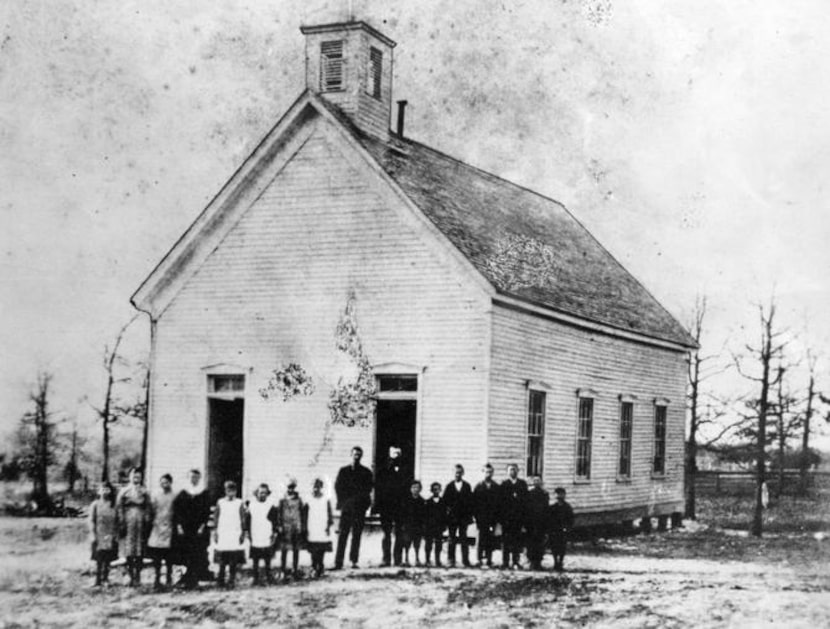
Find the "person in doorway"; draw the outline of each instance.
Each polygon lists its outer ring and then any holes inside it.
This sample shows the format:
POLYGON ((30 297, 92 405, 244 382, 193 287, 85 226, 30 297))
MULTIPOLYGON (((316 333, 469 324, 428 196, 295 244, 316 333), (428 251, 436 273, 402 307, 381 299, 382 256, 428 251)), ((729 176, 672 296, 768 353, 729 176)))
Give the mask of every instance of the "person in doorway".
POLYGON ((365 521, 366 512, 371 504, 371 493, 373 486, 372 472, 360 463, 363 455, 363 449, 356 445, 351 451, 352 463, 340 469, 335 482, 335 489, 340 516, 340 521, 334 569, 342 569, 348 537, 351 532, 350 560, 353 570, 358 568, 361 537, 365 521))
POLYGON ((496 532, 498 521, 500 497, 498 484, 493 480, 494 468, 490 463, 486 463, 483 469, 484 477, 475 487, 473 494, 474 515, 479 534, 477 554, 480 567, 492 567, 492 553, 496 545, 496 532))
POLYGON ((150 515, 151 527, 148 541, 147 555, 153 559, 155 574, 154 586, 156 590, 161 590, 161 566, 164 561, 166 573, 166 585, 170 587, 172 576, 172 541, 174 529, 174 502, 175 498, 172 489, 172 478, 170 474, 163 474, 160 479, 160 491, 153 496, 150 503, 150 515))
POLYGON ((253 571, 253 585, 261 584, 259 568, 260 561, 263 565, 266 582, 272 584, 273 580, 271 566, 277 534, 279 518, 278 510, 269 498, 271 493, 269 486, 262 482, 254 493, 254 499, 248 506, 248 528, 250 543, 250 553, 253 571))
POLYGON ((521 569, 522 532, 526 519, 526 504, 528 489, 526 482, 518 477, 518 466, 510 463, 507 467, 507 477, 500 486, 500 515, 499 519, 502 524, 502 568, 521 569))
POLYGON ((574 523, 574 513, 572 507, 566 500, 566 490, 558 486, 554 491, 556 501, 550 506, 548 515, 549 529, 549 541, 554 561, 554 570, 560 572, 564 570, 564 560, 566 552, 567 540, 574 523))
POLYGON ((96 563, 96 571, 95 586, 109 585, 109 573, 110 563, 116 559, 118 554, 118 520, 115 491, 109 482, 103 482, 98 489, 98 498, 90 505, 88 525, 92 547, 92 558, 96 563))
POLYGON ((330 551, 332 546, 330 538, 331 528, 333 524, 333 516, 331 502, 323 493, 324 482, 318 477, 314 482, 312 495, 306 505, 306 516, 307 544, 308 550, 311 555, 312 575, 316 579, 324 574, 324 556, 326 552, 330 551))
POLYGON ((299 552, 305 536, 305 529, 303 516, 305 507, 297 491, 297 479, 291 478, 288 482, 286 495, 280 500, 278 510, 278 532, 281 548, 281 568, 283 581, 292 578, 298 578, 299 552), (289 549, 292 554, 292 570, 287 570, 287 556, 289 549))
POLYGON ((389 455, 386 464, 378 471, 375 492, 375 498, 374 511, 379 515, 382 532, 382 567, 389 566, 392 558, 393 532, 398 526, 398 518, 402 501, 406 498, 409 473, 403 468, 400 448, 393 446, 389 448, 389 455))
POLYGON ((532 484, 528 492, 526 504, 527 509, 526 516, 526 526, 527 534, 526 541, 528 562, 531 570, 541 570, 545 546, 545 538, 548 527, 549 503, 549 494, 544 490, 541 476, 535 474, 531 479, 532 484))
POLYGON ((244 544, 246 536, 246 527, 245 508, 243 502, 237 495, 237 484, 230 480, 224 483, 225 496, 217 501, 215 512, 215 520, 216 524, 213 534, 216 553, 216 561, 219 565, 218 584, 222 587, 226 586, 225 577, 228 571, 227 588, 234 588, 238 566, 245 564, 245 555, 244 544))
POLYGON ((201 482, 201 472, 197 469, 190 469, 188 481, 184 488, 175 498, 173 508, 176 535, 174 545, 178 547, 178 554, 186 569, 180 585, 188 589, 196 588, 200 580, 212 580, 213 576, 209 569, 208 550, 210 539, 208 524, 211 506, 208 494, 201 482))
POLYGON ((469 554, 469 543, 467 535, 467 529, 473 518, 473 500, 472 489, 469 483, 463 480, 464 469, 461 464, 455 465, 454 480, 447 484, 444 491, 443 498, 447 511, 447 518, 449 535, 447 560, 450 567, 455 567, 456 563, 455 556, 455 548, 460 542, 462 563, 466 567, 470 567, 469 554))
POLYGON ((143 475, 141 470, 134 468, 129 473, 130 482, 120 493, 117 500, 118 515, 123 546, 123 551, 129 576, 129 586, 134 587, 140 586, 140 576, 147 537, 149 532, 150 508, 150 496, 147 490, 143 485, 143 475))

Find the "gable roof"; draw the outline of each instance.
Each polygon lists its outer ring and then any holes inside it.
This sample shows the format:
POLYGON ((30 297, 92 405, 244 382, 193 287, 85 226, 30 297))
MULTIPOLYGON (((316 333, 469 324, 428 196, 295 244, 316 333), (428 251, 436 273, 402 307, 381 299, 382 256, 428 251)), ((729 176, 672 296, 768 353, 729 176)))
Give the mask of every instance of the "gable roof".
POLYGON ((352 132, 402 190, 473 264, 501 294, 583 319, 689 347, 697 344, 685 329, 590 233, 562 204, 455 159, 415 141, 395 138, 386 143, 352 128, 352 132))
MULTIPOLYGON (((438 232, 500 295, 572 317, 686 347, 697 346, 689 334, 623 266, 560 203, 464 163, 415 141, 391 137, 387 142, 363 133, 341 110, 306 89, 133 295, 132 302, 144 310, 155 294, 167 288, 186 266, 193 270, 232 227, 247 201, 257 195, 250 180, 281 146, 286 146, 308 118, 305 112, 309 106, 340 127, 416 208, 436 227, 438 232), (200 256, 193 252, 201 238, 211 241, 200 256)), ((293 150, 282 151, 287 155, 279 161, 289 160, 293 150)))

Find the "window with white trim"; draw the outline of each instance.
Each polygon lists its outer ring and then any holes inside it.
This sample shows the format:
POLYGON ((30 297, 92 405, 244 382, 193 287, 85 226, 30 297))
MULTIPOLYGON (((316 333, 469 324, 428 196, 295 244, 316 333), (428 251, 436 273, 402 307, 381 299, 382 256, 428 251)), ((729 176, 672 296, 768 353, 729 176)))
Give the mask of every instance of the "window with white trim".
POLYGON ((544 433, 546 397, 545 392, 530 389, 528 399, 527 446, 527 461, 526 472, 527 476, 542 475, 543 467, 544 433))
POLYGON ((655 404, 654 417, 654 432, 652 473, 655 475, 665 475, 667 409, 666 404, 655 404))
POLYGON ((631 475, 632 430, 633 424, 633 402, 623 400, 620 406, 620 425, 619 448, 619 454, 618 477, 622 479, 629 479, 631 475))
POLYGON ((344 73, 343 40, 321 42, 320 73, 320 88, 321 92, 342 90, 344 87, 344 73))
POLYGON ((577 438, 576 461, 576 479, 589 480, 591 475, 592 426, 593 420, 593 398, 580 396, 578 402, 578 423, 577 438))

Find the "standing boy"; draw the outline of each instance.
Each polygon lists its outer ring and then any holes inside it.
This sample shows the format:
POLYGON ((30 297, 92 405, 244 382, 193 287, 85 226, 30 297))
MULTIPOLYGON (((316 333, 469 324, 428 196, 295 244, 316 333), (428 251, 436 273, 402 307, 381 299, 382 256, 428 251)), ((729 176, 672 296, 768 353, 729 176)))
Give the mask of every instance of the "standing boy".
POLYGON ((522 529, 525 525, 526 503, 528 490, 526 482, 518 477, 518 466, 510 463, 507 468, 508 478, 501 483, 500 490, 501 496, 500 519, 503 528, 502 551, 502 568, 508 568, 521 569, 520 559, 522 548, 522 529))
POLYGON ((412 480, 409 494, 401 503, 398 515, 394 553, 395 565, 409 567, 409 551, 410 547, 414 548, 415 566, 421 566, 419 555, 421 542, 424 530, 424 501, 421 495, 422 487, 420 480, 412 480))
POLYGON ((444 502, 446 506, 449 535, 448 552, 448 563, 450 567, 455 567, 455 547, 460 541, 462 561, 465 567, 470 567, 467 528, 472 521, 473 511, 473 498, 471 485, 463 480, 464 468, 459 463, 455 467, 455 479, 447 484, 443 496, 444 502))
POLYGON ((494 467, 488 462, 483 468, 484 476, 483 480, 476 485, 473 494, 474 513, 479 535, 477 554, 480 567, 492 567, 492 552, 496 544, 495 532, 498 521, 498 513, 500 500, 498 484, 493 480, 494 467))
POLYGON ((350 559, 353 569, 358 569, 361 536, 365 521, 366 512, 371 503, 371 493, 373 485, 372 472, 360 463, 364 452, 358 445, 351 450, 352 464, 340 468, 335 484, 338 506, 340 510, 340 523, 334 569, 342 569, 346 545, 350 531, 352 535, 350 550, 350 559))
POLYGON ((160 480, 161 491, 153 496, 150 503, 150 514, 151 528, 148 543, 147 554, 153 559, 155 574, 154 589, 161 590, 161 565, 163 560, 166 571, 166 585, 170 587, 172 579, 171 550, 174 527, 173 522, 174 515, 173 508, 175 498, 172 489, 172 478, 170 474, 163 474, 160 480))
POLYGON ((438 482, 433 482, 430 487, 431 495, 425 502, 424 509, 424 521, 425 555, 426 565, 430 567, 430 556, 434 547, 435 551, 434 558, 436 567, 442 567, 441 558, 443 532, 447 526, 447 518, 446 507, 441 496, 442 485, 438 482))
POLYGON ((548 527, 549 495, 543 488, 543 484, 541 476, 535 474, 532 478, 532 484, 528 492, 527 499, 526 529, 527 533, 527 555, 531 570, 542 570, 541 566, 545 547, 544 542, 548 527))
POLYGON ((560 572, 564 570, 564 559, 566 552, 567 538, 574 522, 574 515, 572 507, 566 500, 566 490, 560 486, 554 490, 556 501, 549 509, 549 531, 550 545, 554 560, 554 570, 560 572))

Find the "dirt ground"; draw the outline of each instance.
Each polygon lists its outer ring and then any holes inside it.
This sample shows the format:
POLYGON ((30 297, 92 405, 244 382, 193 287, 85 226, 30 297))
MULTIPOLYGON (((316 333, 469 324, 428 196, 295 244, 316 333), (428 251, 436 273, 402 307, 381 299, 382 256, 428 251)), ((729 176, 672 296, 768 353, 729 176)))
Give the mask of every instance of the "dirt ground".
POLYGON ((299 627, 392 627, 426 626, 526 627, 541 626, 636 627, 830 627, 830 537, 819 528, 827 522, 822 511, 817 522, 790 532, 772 532, 758 541, 739 531, 689 521, 684 528, 646 535, 575 542, 564 573, 490 570, 382 569, 378 567, 380 539, 371 533, 363 544, 362 569, 329 573, 322 579, 254 589, 245 573, 237 589, 228 592, 205 586, 201 591, 152 593, 150 568, 144 572, 145 584, 137 591, 124 586, 122 570, 114 569, 115 585, 104 592, 94 589, 83 520, 0 518, 0 625, 4 627, 237 627, 260 626, 299 627))

